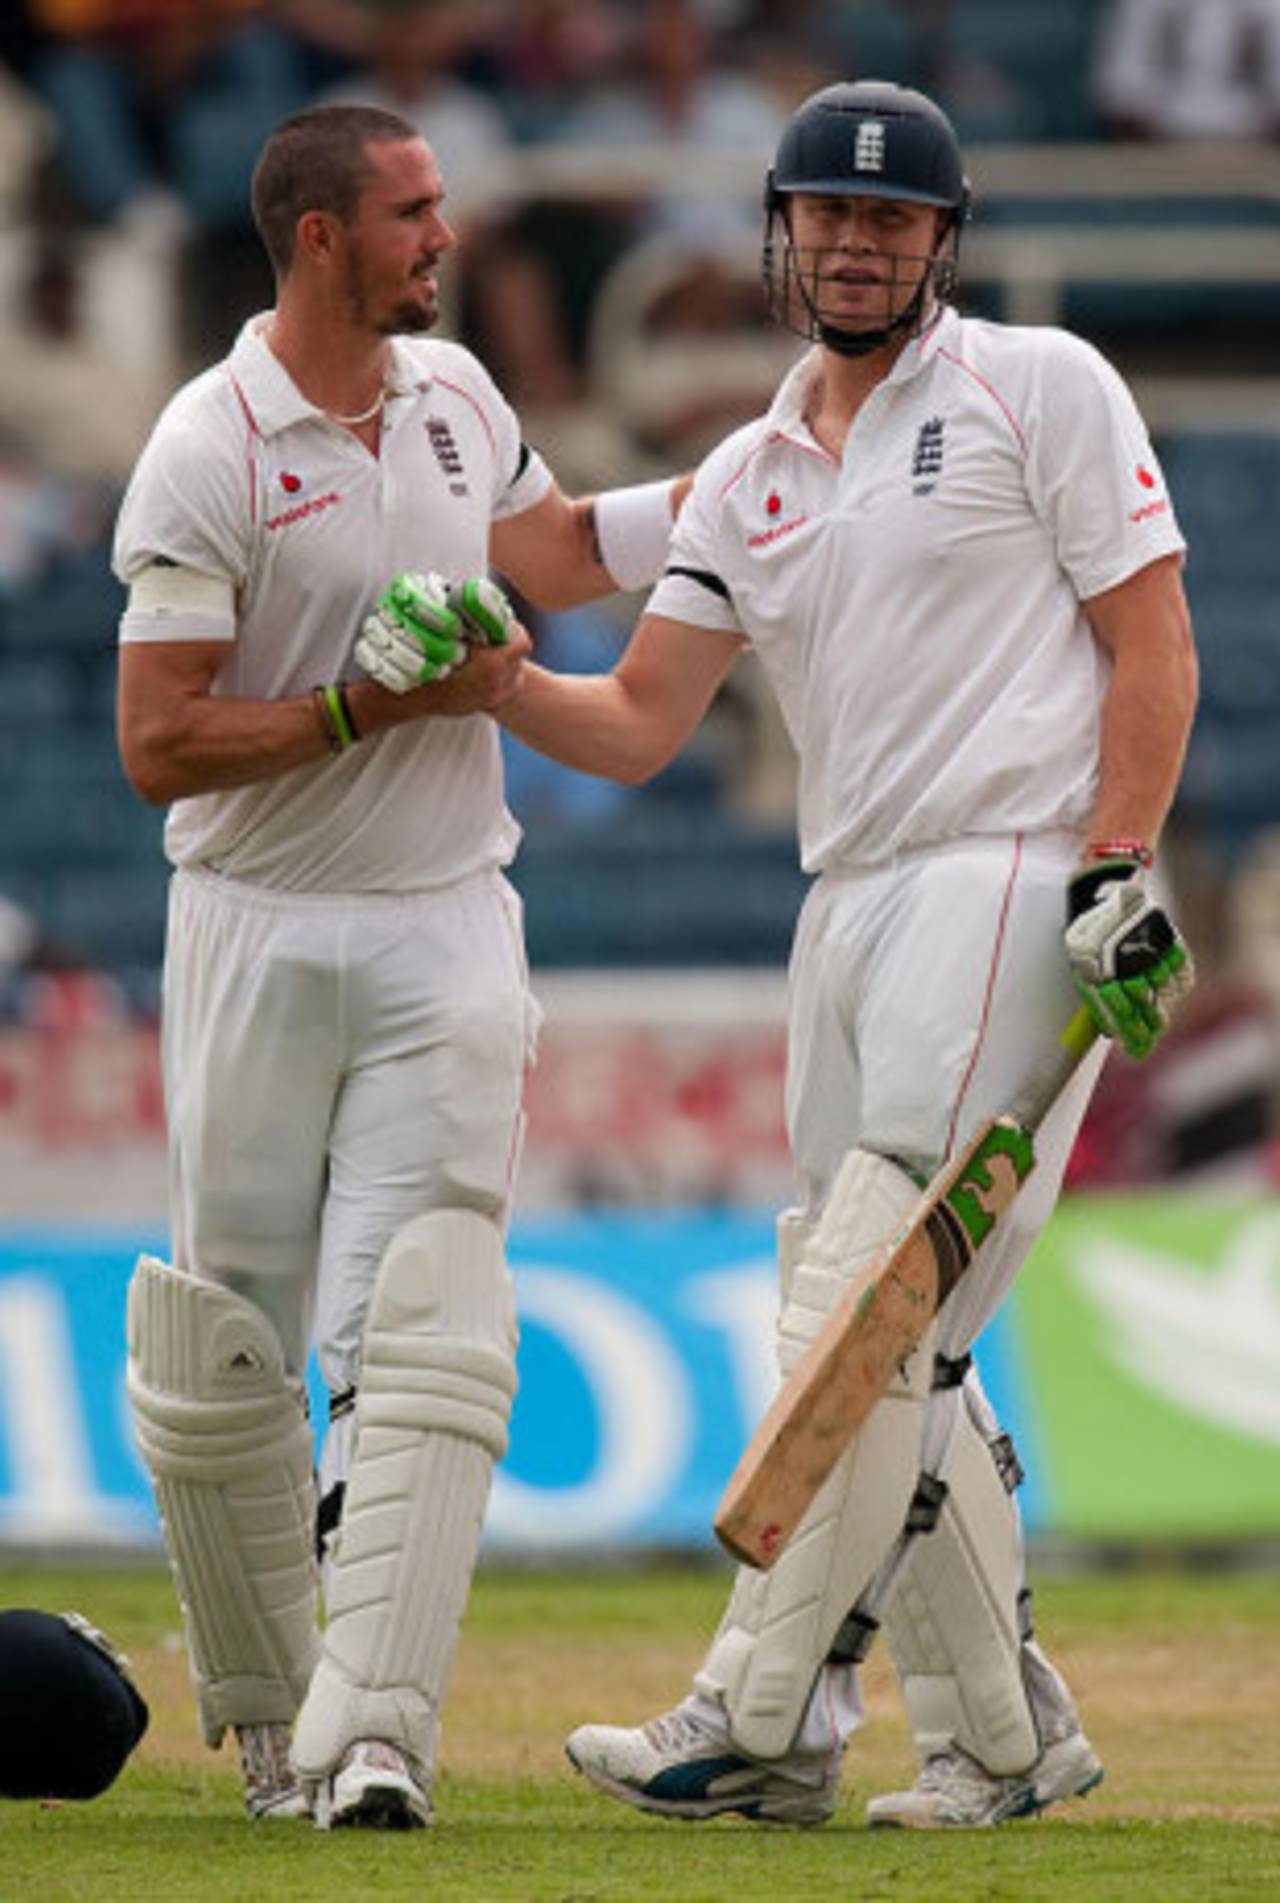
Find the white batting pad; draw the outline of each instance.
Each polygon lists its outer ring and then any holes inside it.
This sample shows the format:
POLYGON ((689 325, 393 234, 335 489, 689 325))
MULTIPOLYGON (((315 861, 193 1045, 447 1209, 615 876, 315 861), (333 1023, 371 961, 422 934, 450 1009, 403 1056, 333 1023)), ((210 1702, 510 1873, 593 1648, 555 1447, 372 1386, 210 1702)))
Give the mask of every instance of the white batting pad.
MULTIPOLYGON (((838 1629, 891 1550, 902 1528, 919 1470, 921 1433, 932 1363, 932 1331, 835 1467, 775 1566, 767 1572, 741 1567, 722 1623, 694 1683, 700 1691, 723 1702, 734 1743, 751 1757, 780 1758, 792 1747, 815 1681, 838 1629)), ((786 1375, 865 1263, 899 1233, 919 1198, 919 1189, 899 1166, 870 1152, 852 1151, 841 1169, 821 1219, 789 1275, 789 1293, 779 1317, 779 1364, 786 1375)))
MULTIPOLYGON (((1041 1746, 1023 1672, 1024 1661, 1018 1607, 1025 1576, 1018 1505, 997 1468, 990 1439, 995 1427, 983 1400, 967 1388, 950 1393, 957 1417, 940 1476, 949 1488, 935 1527, 909 1541, 883 1620, 921 1762, 957 1744, 995 1775, 1023 1772, 1039 1757, 1041 1746)), ((1048 1690, 1059 1687, 1074 1729, 1074 1714, 1064 1687, 1049 1667, 1048 1690)))
POLYGON ((295 1732, 293 1754, 299 1775, 314 1786, 330 1774, 349 1745, 361 1740, 384 1739, 409 1754, 426 1785, 434 1764, 438 1719, 469 1589, 494 1462, 504 1454, 515 1381, 516 1312, 500 1234, 494 1222, 467 1210, 447 1210, 418 1217, 396 1234, 381 1262, 367 1317, 351 1470, 327 1580, 328 1619, 322 1654, 295 1732))
POLYGON ((317 1652, 312 1445, 301 1387, 286 1376, 281 1346, 269 1321, 256 1307, 234 1293, 143 1255, 137 1265, 128 1294, 128 1385, 139 1447, 151 1475, 184 1618, 204 1737, 216 1747, 228 1725, 291 1721, 305 1691, 317 1652))

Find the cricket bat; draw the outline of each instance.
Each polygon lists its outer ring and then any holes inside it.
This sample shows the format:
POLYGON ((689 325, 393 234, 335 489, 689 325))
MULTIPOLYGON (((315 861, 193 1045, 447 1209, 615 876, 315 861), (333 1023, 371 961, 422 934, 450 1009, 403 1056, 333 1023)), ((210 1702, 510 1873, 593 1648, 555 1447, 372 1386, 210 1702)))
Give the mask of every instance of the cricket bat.
POLYGON ((988 1120, 960 1155, 944 1165, 929 1185, 906 1229, 853 1283, 781 1387, 750 1440, 722 1496, 714 1523, 717 1537, 732 1555, 764 1571, 772 1566, 840 1457, 1034 1168, 1036 1129, 1098 1035, 1088 1011, 1081 1007, 1059 1037, 1058 1048, 1028 1082, 1016 1112, 988 1120))

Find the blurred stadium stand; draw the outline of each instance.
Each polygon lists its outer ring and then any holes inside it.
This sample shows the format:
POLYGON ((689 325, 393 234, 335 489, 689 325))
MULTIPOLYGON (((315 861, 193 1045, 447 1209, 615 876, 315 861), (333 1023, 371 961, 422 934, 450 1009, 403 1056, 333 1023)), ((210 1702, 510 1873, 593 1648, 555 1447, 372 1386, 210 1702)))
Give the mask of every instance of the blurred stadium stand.
MULTIPOLYGON (((1160 143, 1103 136, 1095 73, 1104 0, 917 0, 917 4, 753 5, 719 4, 712 63, 776 83, 780 108, 825 79, 868 70, 934 87, 967 138, 978 209, 962 255, 966 307, 1016 322, 1065 322, 1100 344, 1133 382, 1153 427, 1191 550, 1187 580, 1203 657, 1204 697, 1169 853, 1210 973, 1239 966, 1227 899, 1237 879, 1278 877, 1266 840, 1280 821, 1280 227, 1280 155, 1269 141, 1160 143)), ((579 8, 419 7, 456 23, 452 76, 505 114, 512 142, 493 156, 486 203, 468 200, 463 256, 478 256, 449 322, 470 339, 487 269, 519 204, 594 209, 617 241, 601 253, 580 326, 580 383, 572 401, 554 405, 520 389, 520 367, 493 363, 568 488, 642 478, 681 463, 766 400, 791 346, 761 322, 756 211, 764 154, 664 144, 574 147, 553 137, 559 109, 617 68, 629 16, 680 12, 685 0, 579 8), (634 209, 674 195, 737 208, 723 233, 701 245, 647 228, 634 209), (565 24, 576 13, 580 41, 554 40, 565 24)), ((242 212, 252 151, 276 115, 361 71, 359 40, 303 24, 306 7, 239 0, 213 64, 196 63, 142 150, 155 163, 142 200, 112 212, 77 201, 71 152, 47 78, 50 55, 76 49, 70 4, 31 0, 9 11, 0 42, 7 134, 0 142, 0 329, 21 327, 19 285, 51 233, 78 258, 85 294, 67 349, 88 343, 149 384, 152 402, 227 342, 264 293, 265 275, 242 212), (228 59, 250 90, 227 92, 228 59)), ((130 1000, 152 1003, 165 897, 158 817, 137 803, 118 772, 112 731, 113 649, 121 592, 108 571, 108 540, 120 476, 51 473, 14 418, 0 410, 0 694, 10 734, 0 762, 0 892, 30 910, 47 936, 118 975, 130 1000)), ((525 897, 536 966, 776 964, 783 960, 803 883, 794 863, 786 749, 747 665, 683 760, 643 791, 612 798, 512 766, 513 799, 530 826, 516 875, 525 897)), ((594 651, 605 666, 635 603, 606 610, 594 651)), ((357 22, 375 0, 342 0, 324 19, 357 22)))

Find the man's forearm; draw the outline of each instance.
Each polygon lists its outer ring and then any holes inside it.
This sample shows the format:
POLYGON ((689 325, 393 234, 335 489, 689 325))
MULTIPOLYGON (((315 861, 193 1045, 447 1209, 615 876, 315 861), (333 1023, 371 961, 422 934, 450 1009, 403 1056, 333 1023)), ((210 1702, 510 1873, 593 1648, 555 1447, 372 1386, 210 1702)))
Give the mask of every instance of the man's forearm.
POLYGON ((1088 829, 1091 842, 1130 840, 1154 847, 1174 797, 1181 771, 1196 699, 1196 676, 1193 652, 1188 648, 1160 667, 1150 667, 1139 650, 1125 649, 1118 657, 1103 708, 1098 794, 1088 829))
POLYGON ((663 763, 654 753, 651 739, 617 674, 582 676, 558 675, 531 663, 525 663, 520 690, 496 712, 501 724, 529 747, 567 766, 604 778, 637 785, 663 763))
POLYGON ((138 693, 123 697, 120 727, 121 756, 132 786, 148 803, 157 804, 267 781, 330 756, 393 726, 430 715, 456 717, 489 709, 506 689, 504 683, 518 666, 528 638, 522 636, 518 651, 477 651, 448 678, 396 695, 368 678, 345 683, 338 724, 313 692, 270 702, 195 692, 177 692, 154 698, 138 693))

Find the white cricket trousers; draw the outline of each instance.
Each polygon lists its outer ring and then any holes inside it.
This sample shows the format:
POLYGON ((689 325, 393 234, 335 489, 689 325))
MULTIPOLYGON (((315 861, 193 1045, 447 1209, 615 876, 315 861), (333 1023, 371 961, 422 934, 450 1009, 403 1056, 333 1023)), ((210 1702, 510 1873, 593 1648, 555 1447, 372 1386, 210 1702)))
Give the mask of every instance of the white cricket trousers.
MULTIPOLYGON (((791 960, 787 1112, 789 1134, 806 1213, 817 1214, 846 1152, 855 1145, 893 1156, 930 1174, 988 1117, 1010 1109, 1031 1067, 1047 1053, 1079 1005, 1063 945, 1066 883, 1079 855, 1079 838, 1066 832, 1006 838, 970 838, 903 856, 884 868, 823 875, 802 907, 791 960)), ((949 1357, 966 1353, 999 1303, 1053 1207, 1106 1047, 1087 1057, 1040 1131, 1034 1175, 941 1312, 938 1350, 949 1357)))
POLYGON ((313 1327, 320 1367, 331 1392, 357 1381, 365 1311, 383 1250, 402 1224, 432 1208, 473 1208, 505 1223, 518 1155, 524 1075, 532 1055, 538 1013, 529 990, 519 897, 497 870, 484 870, 447 887, 408 895, 285 894, 182 869, 171 884, 163 996, 163 1059, 169 1136, 172 1245, 177 1266, 244 1294, 272 1317, 294 1376, 304 1371, 313 1327))

